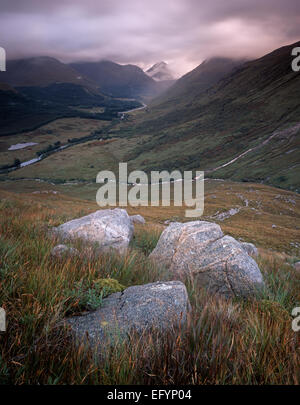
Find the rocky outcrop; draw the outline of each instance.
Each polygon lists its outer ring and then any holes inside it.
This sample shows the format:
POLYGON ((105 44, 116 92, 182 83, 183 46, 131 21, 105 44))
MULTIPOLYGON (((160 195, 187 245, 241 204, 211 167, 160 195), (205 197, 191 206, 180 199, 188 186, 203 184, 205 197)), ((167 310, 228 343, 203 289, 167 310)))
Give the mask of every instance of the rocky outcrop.
POLYGON ((183 283, 179 281, 171 281, 169 282, 159 282, 143 285, 133 286, 128 288, 122 292, 113 294, 103 300, 101 307, 97 310, 82 316, 70 318, 66 321, 70 326, 74 334, 79 341, 87 337, 90 343, 96 346, 107 340, 113 343, 117 336, 122 338, 132 331, 140 333, 153 328, 163 331, 170 330, 186 321, 188 311, 190 306, 186 289, 183 283))
POLYGON ((66 257, 72 257, 77 256, 79 255, 79 251, 77 249, 67 246, 63 244, 59 244, 52 249, 50 254, 51 254, 52 257, 61 258, 59 259, 66 257))
POLYGON ((241 245, 244 250, 251 256, 256 257, 258 256, 258 250, 254 244, 245 242, 241 242, 241 245))
POLYGON ((133 225, 131 220, 126 211, 126 210, 117 208, 115 209, 99 210, 91 214, 65 223, 54 229, 54 232, 64 240, 66 239, 79 238, 89 242, 96 243, 99 247, 99 251, 109 251, 111 248, 116 250, 120 253, 124 253, 128 247, 133 235, 133 225))
POLYGON ((134 223, 141 224, 145 224, 146 222, 144 218, 140 215, 134 215, 130 216, 130 218, 133 224, 134 223))
POLYGON ((160 238, 156 247, 149 257, 157 263, 165 267, 177 276, 189 275, 197 278, 200 284, 208 288, 211 292, 225 295, 226 296, 247 296, 254 293, 259 288, 263 287, 263 278, 257 264, 252 257, 249 256, 239 242, 229 236, 224 235, 219 225, 204 221, 193 221, 186 223, 172 223, 164 230, 160 238))

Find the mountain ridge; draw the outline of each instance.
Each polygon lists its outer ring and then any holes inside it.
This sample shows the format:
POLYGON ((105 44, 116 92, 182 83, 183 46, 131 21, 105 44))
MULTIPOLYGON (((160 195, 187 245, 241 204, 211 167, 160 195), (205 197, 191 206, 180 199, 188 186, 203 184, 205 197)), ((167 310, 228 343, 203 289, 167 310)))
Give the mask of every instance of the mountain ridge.
POLYGON ((142 69, 135 65, 129 64, 125 65, 121 65, 111 61, 105 60, 97 62, 86 62, 72 63, 70 66, 80 73, 88 77, 95 82, 104 93, 117 97, 129 97, 152 96, 157 92, 157 86, 154 80, 145 74, 142 69))
POLYGON ((45 56, 41 56, 39 57, 34 57, 21 59, 7 60, 7 68, 5 72, 1 72, 0 80, 14 87, 37 86, 47 86, 54 83, 71 83, 80 85, 97 90, 97 85, 90 80, 78 74, 78 72, 68 65, 63 63, 56 58, 45 56))

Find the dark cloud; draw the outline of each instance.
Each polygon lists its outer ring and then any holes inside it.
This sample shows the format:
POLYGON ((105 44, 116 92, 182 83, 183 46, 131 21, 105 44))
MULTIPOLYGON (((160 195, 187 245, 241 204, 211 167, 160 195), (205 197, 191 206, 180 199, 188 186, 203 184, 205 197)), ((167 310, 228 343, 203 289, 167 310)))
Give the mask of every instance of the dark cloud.
POLYGON ((300 0, 226 0, 129 0, 125 1, 115 0, 53 0, 49 1, 33 0, 1 0, 0 9, 0 46, 5 48, 10 58, 40 55, 54 56, 64 61, 111 59, 121 63, 135 63, 145 67, 160 60, 166 60, 181 74, 200 63, 203 59, 217 55, 240 57, 257 57, 282 45, 294 42, 300 39, 300 0))

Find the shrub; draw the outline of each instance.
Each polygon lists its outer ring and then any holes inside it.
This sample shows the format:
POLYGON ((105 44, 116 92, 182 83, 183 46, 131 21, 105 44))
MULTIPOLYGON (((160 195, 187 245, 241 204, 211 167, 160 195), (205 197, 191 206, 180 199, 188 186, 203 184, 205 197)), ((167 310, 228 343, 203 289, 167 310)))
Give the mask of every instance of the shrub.
POLYGON ((65 297, 69 304, 69 309, 68 313, 86 310, 94 310, 101 306, 103 298, 113 293, 122 291, 125 287, 120 284, 117 280, 109 278, 105 279, 98 279, 91 281, 87 279, 76 282, 73 288, 65 291, 65 297))

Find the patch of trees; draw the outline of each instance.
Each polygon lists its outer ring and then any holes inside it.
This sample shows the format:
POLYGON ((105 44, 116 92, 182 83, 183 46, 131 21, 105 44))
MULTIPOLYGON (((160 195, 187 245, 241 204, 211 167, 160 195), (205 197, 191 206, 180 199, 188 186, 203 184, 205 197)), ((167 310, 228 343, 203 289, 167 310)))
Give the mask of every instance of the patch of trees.
POLYGON ((41 156, 43 154, 47 154, 57 150, 61 145, 61 143, 62 142, 58 141, 53 144, 49 144, 46 148, 41 150, 37 152, 36 151, 37 156, 41 156))
POLYGON ((95 130, 89 135, 81 137, 76 138, 72 138, 68 139, 68 143, 79 143, 86 142, 92 140, 98 139, 98 140, 102 139, 105 140, 110 138, 109 135, 105 134, 102 134, 102 130, 95 130))

